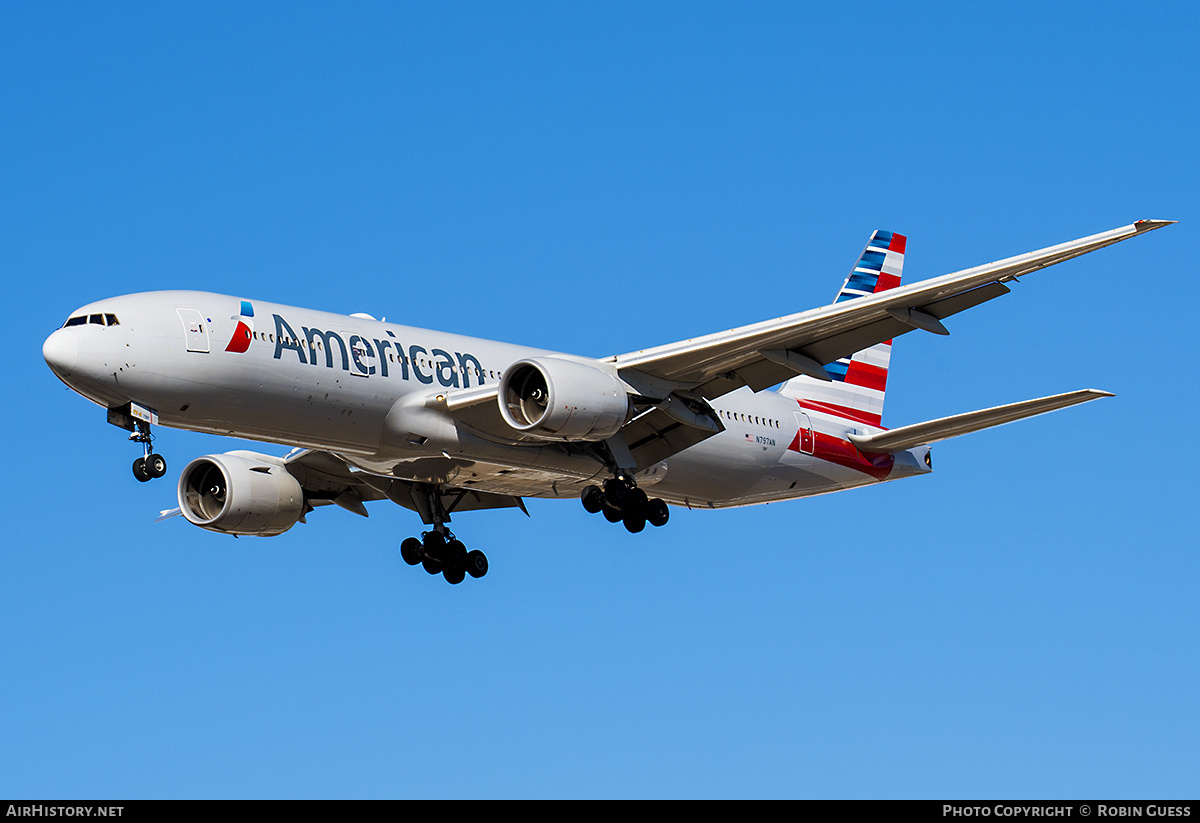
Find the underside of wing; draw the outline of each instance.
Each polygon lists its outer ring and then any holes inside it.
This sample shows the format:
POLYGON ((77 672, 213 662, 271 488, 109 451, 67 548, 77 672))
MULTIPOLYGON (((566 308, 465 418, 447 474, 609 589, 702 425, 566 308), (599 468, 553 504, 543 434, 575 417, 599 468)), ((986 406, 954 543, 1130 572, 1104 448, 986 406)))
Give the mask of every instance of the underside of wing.
POLYGON ((634 418, 621 431, 624 444, 633 459, 633 468, 643 469, 695 445, 716 434, 716 430, 688 424, 656 407, 634 418))
POLYGON ((386 499, 420 514, 426 524, 434 523, 434 512, 440 509, 445 514, 494 508, 517 508, 526 511, 521 497, 464 488, 455 488, 408 479, 385 477, 353 469, 347 462, 329 452, 301 450, 286 457, 286 467, 304 489, 306 500, 312 505, 334 504, 366 517, 365 501, 386 499))

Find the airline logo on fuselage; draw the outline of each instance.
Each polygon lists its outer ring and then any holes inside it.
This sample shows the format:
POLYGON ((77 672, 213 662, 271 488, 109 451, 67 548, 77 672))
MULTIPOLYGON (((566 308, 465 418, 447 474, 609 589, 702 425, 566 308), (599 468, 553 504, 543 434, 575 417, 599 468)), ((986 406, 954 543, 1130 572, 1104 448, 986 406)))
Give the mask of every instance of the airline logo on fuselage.
POLYGON ((231 318, 237 322, 235 331, 225 351, 229 352, 242 353, 247 351, 253 336, 254 328, 253 320, 254 312, 251 302, 242 300, 240 304, 240 315, 236 315, 231 318))
POLYGON ((399 372, 400 379, 409 380, 411 370, 412 378, 423 384, 438 384, 446 388, 470 387, 473 374, 478 384, 482 384, 483 367, 479 359, 470 353, 450 352, 440 348, 427 349, 415 344, 405 347, 389 329, 384 331, 386 338, 373 338, 346 331, 340 332, 302 326, 298 335, 286 320, 274 313, 275 330, 273 359, 282 360, 285 352, 294 353, 301 364, 338 368, 360 376, 378 375, 389 378, 389 365, 399 372))

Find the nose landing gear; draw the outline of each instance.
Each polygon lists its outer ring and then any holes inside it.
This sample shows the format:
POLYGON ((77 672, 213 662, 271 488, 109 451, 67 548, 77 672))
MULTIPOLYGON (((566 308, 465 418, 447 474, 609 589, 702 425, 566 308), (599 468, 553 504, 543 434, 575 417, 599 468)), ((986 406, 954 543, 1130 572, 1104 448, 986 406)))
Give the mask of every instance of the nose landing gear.
POLYGON ((166 472, 166 459, 161 455, 153 452, 152 447, 153 436, 148 422, 139 419, 135 420, 136 430, 130 435, 129 440, 142 443, 144 451, 144 456, 135 460, 132 465, 133 474, 138 481, 143 482, 164 476, 166 472))
POLYGON ((602 513, 609 522, 623 522, 627 530, 632 533, 642 532, 647 523, 656 527, 664 526, 669 521, 669 510, 667 504, 659 498, 649 499, 645 491, 637 487, 633 478, 626 474, 619 474, 604 483, 603 487, 592 485, 586 487, 581 494, 582 506, 590 513, 602 513))
POLYGON ((131 402, 119 407, 111 407, 107 409, 107 419, 109 423, 131 432, 128 439, 143 445, 143 456, 133 461, 132 470, 135 477, 139 482, 145 482, 165 475, 167 464, 165 458, 153 452, 152 443, 154 437, 150 426, 159 422, 157 414, 151 409, 131 402))

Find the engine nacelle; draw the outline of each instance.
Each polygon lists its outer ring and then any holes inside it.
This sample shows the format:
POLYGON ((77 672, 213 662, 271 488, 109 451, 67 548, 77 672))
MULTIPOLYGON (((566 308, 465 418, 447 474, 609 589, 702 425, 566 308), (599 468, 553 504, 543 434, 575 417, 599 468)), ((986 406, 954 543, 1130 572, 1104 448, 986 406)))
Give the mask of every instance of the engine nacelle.
POLYGON ((519 361, 508 368, 501 379, 498 397, 501 414, 510 426, 530 436, 551 440, 599 441, 616 434, 627 420, 631 409, 627 388, 615 374, 593 365, 555 357, 542 357, 519 361))
POLYGON ((189 522, 214 532, 239 535, 275 536, 285 532, 298 522, 305 512, 305 501, 301 486, 279 459, 244 451, 202 456, 190 462, 181 474, 178 486, 178 499, 181 511, 189 522))

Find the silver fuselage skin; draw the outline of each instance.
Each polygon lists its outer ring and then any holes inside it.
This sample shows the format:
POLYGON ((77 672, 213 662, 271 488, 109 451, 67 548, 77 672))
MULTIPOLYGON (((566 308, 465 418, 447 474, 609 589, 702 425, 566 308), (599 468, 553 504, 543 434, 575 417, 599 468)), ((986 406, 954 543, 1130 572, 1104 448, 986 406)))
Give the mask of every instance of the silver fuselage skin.
MULTIPOLYGON (((113 316, 116 325, 89 323, 60 328, 45 341, 43 355, 55 374, 77 393, 111 409, 131 402, 155 410, 162 425, 329 452, 358 469, 383 476, 519 496, 575 497, 585 485, 607 477, 606 467, 584 452, 555 443, 531 444, 473 428, 429 400, 440 394, 498 383, 509 364, 554 352, 375 320, 197 291, 160 291, 109 298, 78 308, 71 316, 113 316)), ((926 447, 873 459, 859 454, 845 437, 880 429, 805 408, 794 399, 775 392, 742 389, 712 401, 726 430, 639 473, 637 482, 671 504, 710 508, 755 504, 820 494, 928 472, 926 447)))

